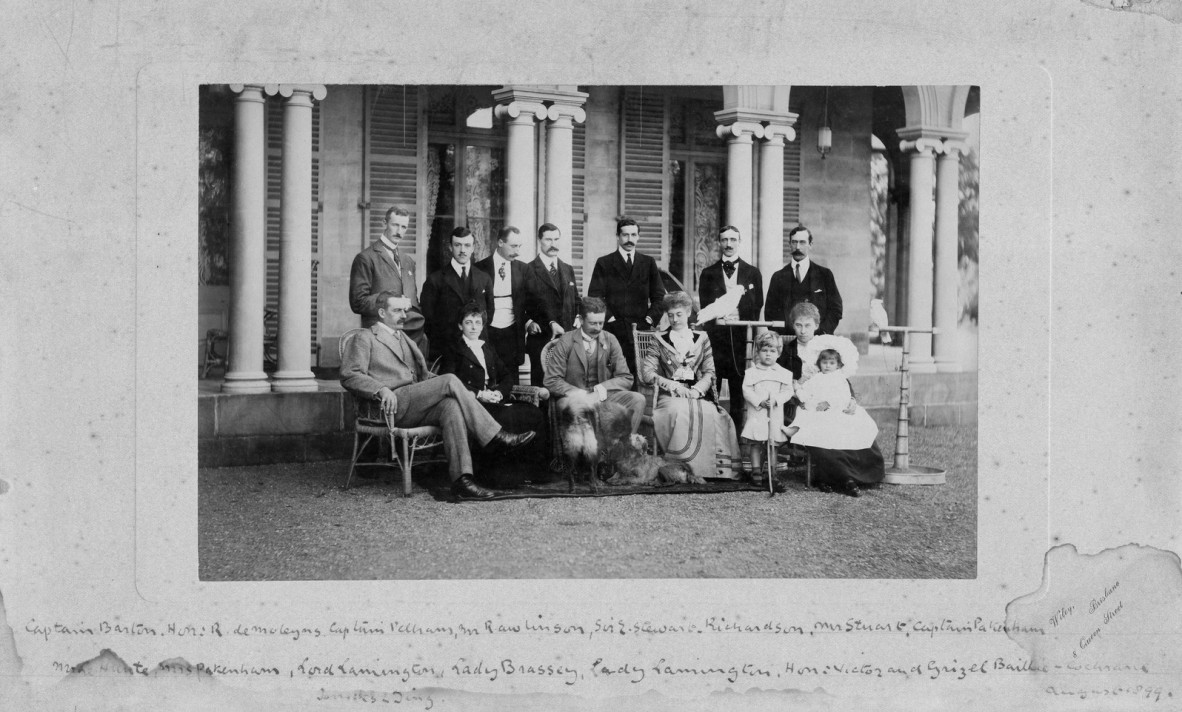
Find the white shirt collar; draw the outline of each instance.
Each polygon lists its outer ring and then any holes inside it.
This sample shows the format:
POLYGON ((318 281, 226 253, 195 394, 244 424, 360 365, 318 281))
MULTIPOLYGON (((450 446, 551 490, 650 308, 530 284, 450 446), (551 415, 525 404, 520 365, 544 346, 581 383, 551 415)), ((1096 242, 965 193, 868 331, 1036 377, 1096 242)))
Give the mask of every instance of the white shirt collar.
POLYGON ((387 249, 393 253, 397 255, 397 246, 389 240, 384 233, 380 235, 380 240, 387 249))
POLYGON ((474 351, 477 352, 482 352, 484 341, 480 339, 472 340, 468 339, 465 335, 462 338, 466 345, 474 351))
POLYGON ((792 269, 795 274, 797 269, 795 265, 799 265, 799 269, 802 275, 806 274, 811 264, 811 259, 807 256, 798 262, 796 260, 792 260, 792 269))
POLYGON ((451 261, 451 266, 457 275, 457 276, 461 276, 461 269, 467 269, 470 276, 472 270, 472 266, 471 262, 463 265, 459 263, 453 258, 451 261))
POLYGON ((588 342, 593 341, 598 341, 599 336, 588 336, 585 331, 584 332, 580 327, 579 332, 583 340, 588 342))
POLYGON ((724 257, 720 258, 722 263, 733 263, 737 265, 741 258, 737 256, 732 259, 728 259, 724 257))
POLYGON ((382 321, 379 321, 375 323, 392 336, 396 336, 397 334, 396 330, 390 327, 382 321))
POLYGON ((626 252, 623 248, 618 248, 618 251, 622 258, 627 262, 631 254, 633 263, 635 263, 636 257, 638 253, 635 249, 630 253, 626 252))
POLYGON ((553 267, 556 268, 557 266, 557 258, 551 258, 543 254, 539 254, 538 256, 547 270, 553 267))

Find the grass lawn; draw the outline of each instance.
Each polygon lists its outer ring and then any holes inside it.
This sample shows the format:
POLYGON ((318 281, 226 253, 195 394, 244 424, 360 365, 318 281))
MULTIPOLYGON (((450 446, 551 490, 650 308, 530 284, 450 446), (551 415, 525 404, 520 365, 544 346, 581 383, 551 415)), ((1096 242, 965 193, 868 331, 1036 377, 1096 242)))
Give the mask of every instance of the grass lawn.
MULTIPOLYGON (((753 492, 586 498, 530 499, 452 504, 435 500, 417 481, 412 498, 401 498, 401 486, 367 480, 347 491, 340 490, 349 463, 341 461, 199 470, 199 568, 201 580, 287 580, 549 578, 972 578, 976 576, 977 482, 977 435, 975 426, 911 428, 910 449, 913 464, 947 468, 947 484, 936 486, 880 486, 854 498, 807 489, 801 480, 788 481, 788 492, 774 496, 753 492)), ((878 439, 890 466, 894 445, 894 428, 884 428, 878 439)))

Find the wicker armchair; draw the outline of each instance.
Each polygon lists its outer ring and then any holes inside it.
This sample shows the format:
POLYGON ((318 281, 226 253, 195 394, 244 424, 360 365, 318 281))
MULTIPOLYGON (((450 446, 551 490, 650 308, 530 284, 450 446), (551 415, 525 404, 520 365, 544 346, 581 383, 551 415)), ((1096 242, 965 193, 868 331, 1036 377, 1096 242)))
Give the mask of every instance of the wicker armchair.
MULTIPOLYGON (((417 454, 426 451, 438 452, 442 443, 442 430, 435 426, 422 426, 410 428, 402 428, 394 426, 393 417, 380 412, 379 403, 354 397, 357 413, 354 430, 355 434, 352 459, 344 488, 349 488, 354 470, 361 467, 385 467, 398 469, 402 472, 403 496, 410 496, 412 489, 412 470, 417 454), (390 437, 391 462, 357 462, 359 454, 373 439, 390 437)), ((364 329, 354 329, 341 336, 338 346, 338 354, 341 361, 349 343, 364 329)), ((440 461, 442 456, 438 455, 419 462, 440 461)))

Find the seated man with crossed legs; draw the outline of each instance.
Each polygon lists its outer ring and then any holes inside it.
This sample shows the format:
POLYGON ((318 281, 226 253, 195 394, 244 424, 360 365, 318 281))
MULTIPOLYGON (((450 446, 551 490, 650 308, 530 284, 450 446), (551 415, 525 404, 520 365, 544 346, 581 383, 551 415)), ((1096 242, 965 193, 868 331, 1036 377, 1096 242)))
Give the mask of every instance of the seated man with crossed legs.
POLYGON ((378 298, 380 321, 353 339, 345 353, 340 370, 342 386, 358 398, 379 402, 383 415, 392 416, 395 427, 439 426, 442 430, 453 494, 461 498, 488 499, 496 494, 474 482, 469 436, 483 447, 506 452, 526 444, 536 436, 534 430, 518 434, 506 433, 454 375, 435 376, 429 372, 422 353, 401 329, 410 301, 391 292, 383 292, 378 298))

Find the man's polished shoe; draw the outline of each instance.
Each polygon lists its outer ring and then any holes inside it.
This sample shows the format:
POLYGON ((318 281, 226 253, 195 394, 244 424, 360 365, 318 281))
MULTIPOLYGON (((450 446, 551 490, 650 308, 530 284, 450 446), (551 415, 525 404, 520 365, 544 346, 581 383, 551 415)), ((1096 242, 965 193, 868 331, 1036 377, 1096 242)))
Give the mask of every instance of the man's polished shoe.
POLYGON ((465 474, 452 483, 451 491, 453 495, 460 499, 490 499, 496 496, 495 492, 479 485, 473 479, 471 475, 465 474))
POLYGON ((536 435, 536 431, 528 431, 516 434, 507 432, 503 429, 488 443, 487 447, 497 452, 506 452, 522 446, 532 441, 536 435))

